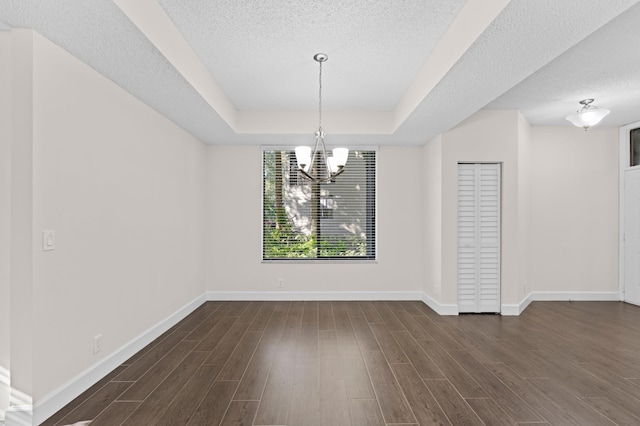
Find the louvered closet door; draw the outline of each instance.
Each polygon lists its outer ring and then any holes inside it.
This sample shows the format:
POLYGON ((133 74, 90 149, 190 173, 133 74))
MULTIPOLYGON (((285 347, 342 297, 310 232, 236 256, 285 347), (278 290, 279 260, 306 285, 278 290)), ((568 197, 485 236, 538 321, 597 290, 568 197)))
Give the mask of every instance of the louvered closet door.
POLYGON ((500 312, 500 163, 480 163, 468 164, 458 164, 458 249, 457 263, 458 307, 460 313, 500 312))

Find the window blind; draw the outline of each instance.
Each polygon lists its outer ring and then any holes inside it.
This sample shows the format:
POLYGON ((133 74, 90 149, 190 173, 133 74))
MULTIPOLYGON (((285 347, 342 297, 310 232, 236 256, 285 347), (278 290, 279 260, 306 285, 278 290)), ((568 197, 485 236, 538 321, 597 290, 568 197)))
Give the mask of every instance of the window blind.
MULTIPOLYGON (((300 175, 293 150, 263 149, 263 260, 328 259, 375 259, 375 222, 376 152, 372 150, 351 150, 344 172, 332 181, 324 183, 312 183, 300 175)), ((317 166, 322 173, 325 166, 321 160, 316 159, 317 166)))

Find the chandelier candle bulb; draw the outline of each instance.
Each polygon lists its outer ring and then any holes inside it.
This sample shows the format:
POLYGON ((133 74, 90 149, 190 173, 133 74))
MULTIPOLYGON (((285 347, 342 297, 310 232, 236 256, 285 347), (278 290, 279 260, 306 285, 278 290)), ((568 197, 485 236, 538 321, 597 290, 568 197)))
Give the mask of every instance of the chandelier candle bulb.
POLYGON ((308 171, 310 165, 311 157, 311 148, 307 146, 300 146, 295 148, 295 154, 297 162, 300 168, 305 169, 303 170, 308 171))
POLYGON ((348 157, 349 150, 346 148, 334 148, 333 151, 333 156, 336 160, 335 159, 336 163, 339 167, 343 167, 346 165, 348 157))
POLYGON ((335 173, 339 170, 340 166, 338 165, 337 160, 334 156, 327 158, 327 166, 329 170, 329 173, 335 173))

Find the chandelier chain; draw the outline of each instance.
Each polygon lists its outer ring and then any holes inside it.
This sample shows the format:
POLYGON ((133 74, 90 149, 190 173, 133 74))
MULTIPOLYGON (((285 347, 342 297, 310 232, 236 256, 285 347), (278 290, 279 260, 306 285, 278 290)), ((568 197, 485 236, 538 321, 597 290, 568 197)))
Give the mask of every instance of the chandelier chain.
POLYGON ((347 161, 349 149, 345 148, 333 148, 333 156, 328 157, 324 139, 325 135, 322 129, 322 74, 323 62, 327 60, 328 56, 323 53, 319 53, 314 56, 314 60, 319 63, 318 108, 318 117, 319 125, 318 130, 315 134, 315 145, 312 150, 308 147, 301 146, 296 148, 295 152, 300 174, 305 178, 312 182, 318 183, 325 182, 329 182, 344 172, 344 167, 347 161), (313 167, 317 158, 321 167, 313 167))
POLYGON ((322 65, 323 65, 322 61, 319 61, 319 113, 319 131, 322 131, 322 65))

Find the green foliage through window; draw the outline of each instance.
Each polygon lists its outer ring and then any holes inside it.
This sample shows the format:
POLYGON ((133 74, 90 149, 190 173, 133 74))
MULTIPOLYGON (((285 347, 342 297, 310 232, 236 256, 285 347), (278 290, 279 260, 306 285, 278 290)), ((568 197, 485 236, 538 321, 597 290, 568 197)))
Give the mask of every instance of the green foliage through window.
POLYGON ((333 182, 317 184, 309 182, 298 175, 294 152, 287 150, 263 150, 263 260, 299 259, 375 259, 375 151, 351 151, 345 172, 333 182))

